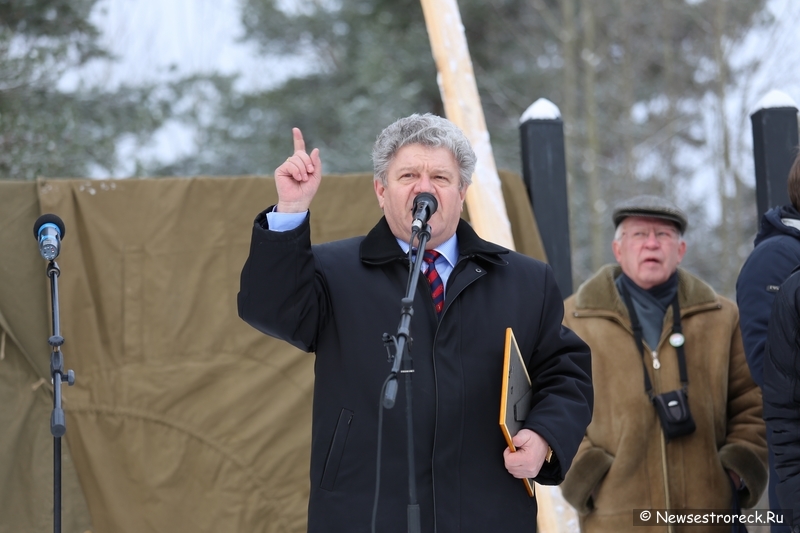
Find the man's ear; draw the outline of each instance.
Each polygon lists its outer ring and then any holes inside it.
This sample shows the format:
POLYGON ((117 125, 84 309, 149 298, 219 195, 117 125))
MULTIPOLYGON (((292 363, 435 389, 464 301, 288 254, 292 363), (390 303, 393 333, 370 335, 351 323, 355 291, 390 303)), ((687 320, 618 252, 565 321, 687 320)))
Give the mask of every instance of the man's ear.
POLYGON ((681 238, 678 249, 678 264, 680 264, 685 254, 686 250, 686 241, 681 238))
POLYGON ((379 179, 373 179, 374 189, 379 203, 379 207, 383 210, 384 206, 384 197, 385 187, 379 179))
POLYGON ((613 241, 612 239, 612 251, 617 262, 619 263, 621 258, 621 248, 620 244, 618 240, 614 239, 613 241))

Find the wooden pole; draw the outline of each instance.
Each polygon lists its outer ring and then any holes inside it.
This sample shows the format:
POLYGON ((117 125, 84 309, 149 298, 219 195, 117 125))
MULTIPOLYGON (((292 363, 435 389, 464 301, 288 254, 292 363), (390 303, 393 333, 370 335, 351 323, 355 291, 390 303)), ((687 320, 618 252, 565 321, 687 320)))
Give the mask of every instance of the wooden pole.
MULTIPOLYGON (((439 86, 447 118, 460 127, 470 141, 477 156, 478 162, 472 184, 468 190, 466 200, 472 225, 478 234, 485 239, 514 250, 513 238, 482 109, 459 10, 456 0, 421 0, 433 55, 437 68, 439 86)), ((536 485, 538 512, 538 530, 542 533, 558 533, 560 529, 554 502, 561 495, 547 487, 536 485)))
POLYGON ((477 164, 472 184, 468 190, 466 199, 471 225, 482 238, 513 250, 514 246, 511 229, 481 105, 459 10, 456 0, 421 0, 423 10, 434 59, 437 66, 439 86, 447 118, 461 128, 469 140, 477 156, 477 164))

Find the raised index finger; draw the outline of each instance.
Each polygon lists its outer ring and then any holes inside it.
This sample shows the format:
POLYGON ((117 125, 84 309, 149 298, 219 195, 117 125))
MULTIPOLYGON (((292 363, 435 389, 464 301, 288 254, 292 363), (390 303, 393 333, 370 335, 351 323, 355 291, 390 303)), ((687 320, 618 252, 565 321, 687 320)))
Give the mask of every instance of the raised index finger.
POLYGON ((300 151, 305 152, 305 144, 304 139, 302 133, 300 129, 296 127, 292 129, 293 136, 294 150, 295 152, 300 151))

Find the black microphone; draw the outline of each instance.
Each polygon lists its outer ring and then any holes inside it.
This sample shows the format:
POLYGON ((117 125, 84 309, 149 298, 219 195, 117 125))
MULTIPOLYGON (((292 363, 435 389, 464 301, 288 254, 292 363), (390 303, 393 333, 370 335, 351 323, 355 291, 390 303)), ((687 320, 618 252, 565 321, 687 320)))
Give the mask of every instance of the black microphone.
POLYGON ((417 195, 414 200, 414 206, 413 210, 414 214, 412 225, 412 232, 419 231, 426 225, 428 221, 436 211, 438 207, 438 202, 432 194, 424 192, 417 195))
POLYGON ((53 261, 60 253, 61 239, 63 239, 65 234, 65 227, 63 221, 57 216, 53 214, 46 214, 39 217, 34 224, 33 232, 39 244, 39 251, 43 258, 49 261, 53 261))

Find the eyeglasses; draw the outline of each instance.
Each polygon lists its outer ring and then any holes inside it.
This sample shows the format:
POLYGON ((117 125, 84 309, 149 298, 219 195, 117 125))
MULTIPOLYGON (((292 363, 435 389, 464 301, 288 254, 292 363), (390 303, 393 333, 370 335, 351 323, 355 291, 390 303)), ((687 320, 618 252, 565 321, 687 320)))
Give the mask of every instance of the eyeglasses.
POLYGON ((648 240, 651 234, 655 233, 655 236, 658 242, 663 243, 667 243, 678 239, 679 236, 677 231, 671 228, 658 228, 651 227, 647 228, 632 228, 622 234, 628 237, 635 243, 642 243, 648 240))

